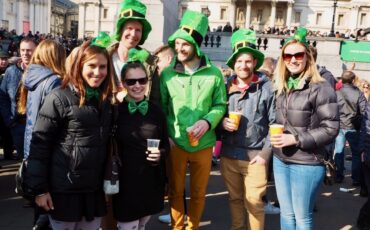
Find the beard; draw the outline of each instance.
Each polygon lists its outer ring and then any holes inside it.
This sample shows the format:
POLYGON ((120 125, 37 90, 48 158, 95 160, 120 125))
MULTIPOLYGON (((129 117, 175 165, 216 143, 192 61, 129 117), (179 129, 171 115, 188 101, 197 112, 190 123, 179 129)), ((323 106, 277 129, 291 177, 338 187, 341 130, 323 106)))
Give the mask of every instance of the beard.
POLYGON ((177 57, 180 62, 185 63, 192 61, 195 57, 196 55, 194 50, 193 52, 186 54, 188 55, 181 54, 180 56, 178 55, 177 57))

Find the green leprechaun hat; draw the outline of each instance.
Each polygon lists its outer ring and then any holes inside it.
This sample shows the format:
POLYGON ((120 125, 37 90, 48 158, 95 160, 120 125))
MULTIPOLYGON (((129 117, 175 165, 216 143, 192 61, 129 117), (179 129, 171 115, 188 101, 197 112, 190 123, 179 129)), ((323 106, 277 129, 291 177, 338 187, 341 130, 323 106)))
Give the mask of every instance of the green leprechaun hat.
POLYGON ((190 43, 194 45, 198 56, 202 55, 201 54, 200 47, 204 37, 207 33, 208 25, 208 18, 203 14, 198 12, 187 10, 184 14, 181 20, 179 28, 176 32, 169 37, 168 42, 170 47, 174 48, 176 39, 179 38, 183 39, 190 43))
POLYGON ((295 32, 294 36, 290 37, 285 40, 285 44, 294 39, 295 40, 302 43, 306 46, 308 46, 309 45, 307 40, 306 39, 307 33, 308 33, 307 29, 303 27, 299 27, 295 32))
POLYGON ((107 48, 112 43, 112 39, 111 38, 107 33, 103 32, 99 32, 98 36, 92 39, 91 44, 102 48, 107 48))
POLYGON ((118 20, 116 26, 116 30, 113 36, 117 41, 121 41, 121 34, 124 24, 129 20, 135 20, 140 21, 143 27, 142 32, 142 36, 139 45, 141 45, 144 43, 152 29, 152 28, 149 22, 145 19, 147 7, 144 4, 137 0, 123 0, 123 1, 120 5, 120 7, 118 13, 118 20))
POLYGON ((231 44, 233 51, 233 53, 229 59, 228 58, 227 64, 230 68, 234 69, 234 66, 235 60, 240 53, 248 53, 252 54, 255 59, 257 59, 257 63, 255 67, 256 71, 263 63, 264 59, 264 54, 257 49, 256 44, 256 34, 253 30, 247 29, 240 29, 238 30, 232 34, 231 40, 231 44))

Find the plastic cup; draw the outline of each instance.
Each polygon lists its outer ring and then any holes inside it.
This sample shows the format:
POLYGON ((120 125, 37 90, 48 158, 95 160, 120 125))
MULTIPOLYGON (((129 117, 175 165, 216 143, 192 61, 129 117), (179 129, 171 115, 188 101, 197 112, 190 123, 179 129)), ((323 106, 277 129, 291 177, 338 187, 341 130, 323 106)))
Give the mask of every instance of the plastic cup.
POLYGON ((240 121, 242 113, 241 112, 231 111, 233 112, 229 112, 229 119, 231 119, 236 126, 236 131, 239 127, 240 121))
POLYGON ((270 125, 270 135, 277 134, 283 134, 284 128, 284 126, 280 124, 274 124, 270 125))
POLYGON ((192 130, 192 127, 188 127, 186 130, 187 132, 188 138, 190 145, 194 147, 197 146, 198 146, 199 142, 199 140, 195 138, 191 130, 192 130))
POLYGON ((160 140, 158 139, 147 139, 147 150, 150 151, 154 151, 159 149, 160 140))

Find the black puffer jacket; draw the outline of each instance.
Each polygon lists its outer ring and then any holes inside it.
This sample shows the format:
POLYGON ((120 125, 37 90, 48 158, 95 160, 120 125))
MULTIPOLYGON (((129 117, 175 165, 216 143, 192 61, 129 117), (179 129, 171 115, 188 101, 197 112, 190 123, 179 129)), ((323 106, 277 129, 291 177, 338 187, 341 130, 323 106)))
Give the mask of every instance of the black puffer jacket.
POLYGON ((58 89, 50 93, 45 99, 45 101, 41 108, 33 130, 30 152, 25 178, 26 187, 30 189, 32 193, 36 195, 48 192, 66 193, 93 192, 102 187, 104 166, 106 157, 106 146, 108 134, 110 129, 111 115, 110 104, 106 102, 99 106, 98 101, 94 99, 86 102, 85 106, 79 107, 79 96, 70 86, 65 89, 58 89))
POLYGON ((363 93, 355 86, 351 84, 345 84, 337 91, 336 91, 339 109, 340 117, 340 129, 352 130, 354 129, 359 130, 361 125, 361 119, 365 112, 366 103, 366 99, 363 93))
POLYGON ((336 96, 332 87, 326 82, 309 84, 309 77, 305 81, 301 81, 298 89, 291 91, 291 93, 278 95, 276 105, 277 110, 276 115, 276 122, 279 124, 284 124, 285 132, 298 135, 299 143, 295 146, 290 146, 282 148, 273 148, 274 155, 285 162, 315 165, 320 163, 319 159, 325 155, 325 145, 333 141, 337 135, 339 128, 339 123, 338 106, 336 102, 336 96))

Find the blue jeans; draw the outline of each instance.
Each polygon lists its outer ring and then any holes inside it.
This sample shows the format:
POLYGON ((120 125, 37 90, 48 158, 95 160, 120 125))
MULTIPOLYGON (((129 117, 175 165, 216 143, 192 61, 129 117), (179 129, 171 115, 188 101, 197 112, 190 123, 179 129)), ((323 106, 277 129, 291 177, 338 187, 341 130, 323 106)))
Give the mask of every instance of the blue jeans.
POLYGON ((273 168, 277 195, 280 205, 280 224, 282 230, 309 230, 313 229, 313 212, 314 202, 324 177, 324 166, 320 165, 304 165, 288 163, 285 163, 274 156, 273 163, 273 168))
POLYGON ((359 145, 360 132, 355 130, 350 130, 340 129, 335 141, 335 156, 334 160, 337 167, 337 173, 336 171, 337 177, 344 179, 344 149, 346 141, 347 140, 349 144, 351 150, 352 156, 352 178, 354 182, 360 182, 361 172, 361 159, 359 149, 358 147, 359 145))

